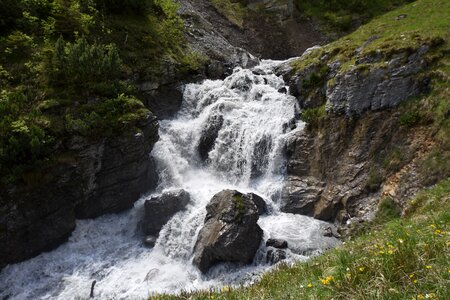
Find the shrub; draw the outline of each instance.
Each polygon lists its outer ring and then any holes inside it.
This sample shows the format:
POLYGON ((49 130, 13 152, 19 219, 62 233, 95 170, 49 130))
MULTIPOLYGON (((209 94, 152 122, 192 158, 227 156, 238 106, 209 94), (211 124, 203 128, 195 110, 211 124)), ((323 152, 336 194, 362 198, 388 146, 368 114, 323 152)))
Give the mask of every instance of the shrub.
POLYGON ((70 87, 73 92, 80 93, 87 96, 93 93, 105 93, 108 89, 103 85, 106 84, 111 90, 111 94, 116 91, 115 87, 118 83, 119 76, 121 71, 121 61, 117 49, 114 44, 106 45, 89 44, 84 37, 78 39, 73 43, 65 43, 61 36, 56 43, 50 69, 50 77, 53 85, 58 86, 70 87))
POLYGON ((300 117, 302 121, 306 122, 310 127, 317 127, 322 120, 326 117, 326 112, 325 105, 315 108, 311 108, 302 110, 301 113, 300 117))

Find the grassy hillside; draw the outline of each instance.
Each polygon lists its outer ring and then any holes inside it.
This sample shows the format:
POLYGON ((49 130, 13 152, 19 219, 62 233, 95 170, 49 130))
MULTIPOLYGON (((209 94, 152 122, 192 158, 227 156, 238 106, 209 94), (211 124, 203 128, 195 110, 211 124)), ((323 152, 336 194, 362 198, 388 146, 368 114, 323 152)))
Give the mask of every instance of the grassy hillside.
POLYGON ((375 17, 404 4, 415 0, 352 0, 348 1, 332 0, 293 0, 298 10, 304 15, 318 21, 326 32, 339 34, 347 32, 375 17))
MULTIPOLYGON (((296 62, 292 65, 299 71, 309 64, 325 64, 338 59, 341 63, 341 71, 345 72, 346 68, 356 65, 354 52, 364 44, 359 56, 376 55, 388 58, 399 52, 409 51, 413 52, 424 43, 433 46, 426 58, 430 67, 421 74, 431 78, 431 88, 428 93, 406 102, 396 109, 399 114, 399 126, 408 126, 412 132, 418 127, 428 127, 434 149, 423 157, 418 166, 429 184, 439 181, 437 185, 422 191, 413 199, 409 199, 401 217, 395 202, 389 198, 381 199, 375 220, 354 231, 353 237, 341 246, 309 261, 292 266, 280 265, 277 270, 264 275, 260 281, 252 286, 235 289, 228 287, 212 292, 183 293, 179 296, 161 295, 153 299, 415 299, 450 299, 450 178, 450 67, 450 2, 445 0, 419 0, 374 19, 350 35, 313 52, 305 59, 296 62), (374 36, 378 36, 371 43, 364 43, 374 36), (328 61, 319 61, 325 54, 328 61)), ((328 117, 324 106, 304 112, 311 122, 326 122, 328 117)), ((360 68, 372 68, 371 64, 359 64, 360 68)), ((315 81, 322 82, 320 71, 315 81)), ((401 152, 391 160, 401 159, 401 152)))
POLYGON ((129 0, 125 1, 105 0, 5 0, 0 3, 0 186, 19 180, 24 172, 57 159, 65 150, 64 142, 72 136, 79 135, 94 138, 110 136, 117 132, 125 132, 146 115, 147 111, 136 95, 134 81, 158 80, 170 64, 175 73, 187 72, 196 67, 196 58, 185 47, 183 36, 183 24, 176 14, 177 5, 171 0, 129 0))

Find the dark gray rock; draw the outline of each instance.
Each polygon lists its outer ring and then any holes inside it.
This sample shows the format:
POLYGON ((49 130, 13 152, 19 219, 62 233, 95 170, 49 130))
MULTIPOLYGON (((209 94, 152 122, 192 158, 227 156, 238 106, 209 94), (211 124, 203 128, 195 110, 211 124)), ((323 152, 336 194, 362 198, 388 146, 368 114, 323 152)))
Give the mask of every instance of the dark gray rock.
MULTIPOLYGON (((160 119, 167 119, 173 117, 180 108, 182 103, 183 97, 183 90, 181 82, 179 83, 170 83, 162 84, 151 82, 144 82, 138 85, 139 97, 143 102, 147 108, 151 111, 160 119)), ((177 81, 176 77, 171 80, 177 81)), ((166 76, 165 74, 160 77, 166 76)))
POLYGON ((157 237, 149 235, 144 238, 144 244, 148 247, 154 247, 155 243, 156 243, 157 237))
POLYGON ((273 247, 279 249, 286 249, 288 246, 288 242, 284 240, 271 238, 266 241, 266 247, 273 247))
POLYGON ((13 188, 0 190, 0 267, 27 259, 56 247, 67 240, 74 228, 76 218, 92 218, 103 214, 118 212, 130 207, 141 195, 156 185, 158 179, 153 161, 149 155, 158 137, 158 125, 155 117, 150 114, 136 126, 140 127, 113 138, 106 138, 94 141, 83 137, 73 137, 67 146, 71 152, 61 159, 56 159, 54 164, 26 175, 35 179, 26 184, 18 184, 13 188))
POLYGON ((267 251, 266 258, 266 263, 271 264, 275 264, 281 261, 286 259, 286 252, 283 250, 270 247, 267 251))
POLYGON ((251 165, 251 178, 257 178, 265 173, 269 164, 269 155, 271 151, 272 147, 272 136, 264 134, 255 144, 253 148, 252 160, 251 165))
POLYGON ((316 204, 319 200, 323 191, 322 183, 318 182, 315 178, 311 177, 307 178, 300 178, 292 176, 288 178, 288 180, 283 188, 282 193, 282 197, 280 205, 280 209, 284 212, 291 213, 306 215, 314 215, 314 212, 316 204))
POLYGON ((286 94, 287 92, 287 88, 285 87, 283 87, 279 89, 278 90, 279 93, 283 93, 286 94))
POLYGON ((219 262, 230 262, 247 263, 251 262, 258 248, 261 241, 263 232, 257 223, 258 217, 258 211, 256 205, 248 196, 233 190, 224 190, 214 196, 206 207, 207 213, 204 225, 199 234, 194 250, 194 258, 193 263, 203 272, 207 272, 211 266, 219 262))
MULTIPOLYGON (((351 69, 342 73, 337 74, 334 78, 334 84, 328 86, 326 93, 328 109, 334 112, 341 112, 349 115, 360 114, 368 110, 378 110, 397 106, 401 102, 409 98, 418 94, 426 89, 427 84, 417 76, 426 66, 427 62, 423 59, 423 55, 428 52, 430 47, 428 45, 424 45, 411 54, 405 52, 397 54, 388 60, 385 67, 373 66, 369 66, 366 68, 359 68, 355 66, 351 69)), ((369 60, 361 58, 358 59, 360 63, 376 61, 382 58, 375 58, 375 60, 369 60)))
POLYGON ((202 131, 201 135, 197 149, 200 157, 203 161, 207 159, 209 153, 213 148, 216 140, 218 136, 219 132, 222 127, 224 119, 222 115, 213 115, 206 121, 206 127, 202 131))
POLYGON ((249 199, 253 201, 257 208, 259 216, 267 213, 267 207, 266 203, 263 198, 253 193, 249 193, 245 195, 249 198, 249 199))
POLYGON ((76 218, 93 218, 108 213, 115 213, 131 207, 141 194, 148 191, 156 186, 158 179, 155 169, 155 164, 149 154, 158 138, 158 125, 156 119, 153 115, 149 115, 145 122, 141 124, 142 131, 112 138, 104 139, 101 143, 88 144, 81 138, 74 139, 70 148, 79 152, 80 165, 78 170, 84 181, 84 195, 75 205, 76 218))
POLYGON ((162 227, 178 212, 183 210, 187 205, 190 201, 190 197, 189 193, 181 189, 172 191, 164 192, 161 196, 153 197, 148 200, 146 200, 144 205, 145 211, 144 220, 143 218, 142 226, 144 234, 149 235, 157 236, 162 227))

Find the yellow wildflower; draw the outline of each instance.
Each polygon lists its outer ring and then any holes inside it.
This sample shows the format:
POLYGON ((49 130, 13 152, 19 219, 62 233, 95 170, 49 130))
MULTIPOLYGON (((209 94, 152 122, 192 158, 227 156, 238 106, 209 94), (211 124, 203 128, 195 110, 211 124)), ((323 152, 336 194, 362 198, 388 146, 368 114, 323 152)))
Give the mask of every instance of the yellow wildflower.
POLYGON ((329 285, 333 279, 333 277, 331 276, 329 276, 323 279, 321 279, 322 284, 327 285, 329 285))
POLYGON ((425 266, 426 269, 432 269, 432 266, 430 265, 425 266))
POLYGON ((413 273, 414 274, 410 274, 409 277, 412 278, 416 275, 413 273))
POLYGON ((365 269, 365 267, 360 267, 357 269, 361 272, 363 272, 365 269))
POLYGON ((226 286, 222 287, 221 291, 224 293, 230 292, 230 290, 231 290, 229 286, 226 286))
POLYGON ((436 226, 437 225, 433 224, 428 225, 433 228, 436 228, 436 226))
POLYGON ((435 230, 434 234, 438 235, 442 234, 442 231, 438 229, 436 230, 435 230))
POLYGON ((310 283, 306 286, 309 288, 312 288, 313 284, 312 286, 312 283, 310 283))
POLYGON ((415 285, 418 281, 417 280, 413 280, 413 282, 415 285))
POLYGON ((388 250, 388 254, 392 255, 393 253, 393 251, 392 250, 388 250))
POLYGON ((425 299, 424 295, 422 294, 418 294, 417 297, 417 299, 425 299))

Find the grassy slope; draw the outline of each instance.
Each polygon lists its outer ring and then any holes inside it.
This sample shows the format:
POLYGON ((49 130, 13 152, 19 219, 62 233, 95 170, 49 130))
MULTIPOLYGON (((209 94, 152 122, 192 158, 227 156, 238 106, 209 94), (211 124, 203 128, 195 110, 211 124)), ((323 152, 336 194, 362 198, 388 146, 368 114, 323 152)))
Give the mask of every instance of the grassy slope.
POLYGON ((353 29, 361 24, 366 22, 375 16, 380 15, 405 3, 412 2, 412 0, 353 0, 349 1, 331 0, 294 0, 294 3, 299 11, 304 15, 318 21, 326 32, 340 35, 353 29))
MULTIPOLYGON (((450 179, 445 179, 431 189, 424 190, 408 203, 405 216, 400 218, 387 198, 381 202, 377 218, 371 223, 367 224, 354 240, 348 241, 343 245, 305 263, 299 263, 293 266, 281 265, 278 269, 263 276, 261 281, 249 287, 234 289, 226 287, 216 292, 204 292, 184 293, 178 296, 163 295, 153 297, 157 299, 424 299, 450 299, 450 179)), ((450 61, 448 57, 450 50, 450 2, 443 0, 420 0, 375 19, 352 34, 312 53, 310 58, 296 63, 297 68, 302 68, 327 52, 331 60, 337 58, 344 62, 343 68, 354 63, 353 52, 371 36, 377 35, 381 36, 363 50, 367 55, 372 51, 380 51, 388 57, 397 51, 419 47, 425 41, 441 44, 428 57, 433 64, 432 77, 432 90, 428 95, 409 101, 398 109, 406 117, 399 119, 411 126, 425 125, 434 128, 437 145, 434 151, 423 161, 421 166, 430 177, 440 178, 448 176, 450 127, 449 115, 450 107, 450 61), (411 123, 405 121, 412 114, 419 114, 411 123), (401 14, 407 14, 406 18, 398 21, 394 18, 401 14)))

